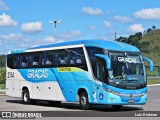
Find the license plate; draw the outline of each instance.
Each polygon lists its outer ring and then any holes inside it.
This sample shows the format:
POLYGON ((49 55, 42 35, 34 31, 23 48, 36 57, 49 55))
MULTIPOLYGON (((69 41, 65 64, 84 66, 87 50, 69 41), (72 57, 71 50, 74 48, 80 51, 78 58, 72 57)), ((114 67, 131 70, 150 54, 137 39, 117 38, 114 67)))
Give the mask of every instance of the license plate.
POLYGON ((134 103, 134 100, 128 100, 128 103, 134 103))

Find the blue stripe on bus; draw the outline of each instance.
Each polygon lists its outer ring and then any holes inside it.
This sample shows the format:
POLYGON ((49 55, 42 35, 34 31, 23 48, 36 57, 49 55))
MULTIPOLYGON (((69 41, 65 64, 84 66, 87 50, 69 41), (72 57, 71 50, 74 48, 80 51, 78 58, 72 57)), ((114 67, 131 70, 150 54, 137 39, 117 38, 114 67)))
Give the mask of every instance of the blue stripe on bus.
POLYGON ((41 82, 53 81, 57 81, 57 79, 55 75, 52 71, 52 69, 42 69, 36 68, 32 68, 30 69, 18 69, 18 70, 24 79, 30 82, 36 83, 41 82), (47 74, 45 73, 47 70, 47 74))

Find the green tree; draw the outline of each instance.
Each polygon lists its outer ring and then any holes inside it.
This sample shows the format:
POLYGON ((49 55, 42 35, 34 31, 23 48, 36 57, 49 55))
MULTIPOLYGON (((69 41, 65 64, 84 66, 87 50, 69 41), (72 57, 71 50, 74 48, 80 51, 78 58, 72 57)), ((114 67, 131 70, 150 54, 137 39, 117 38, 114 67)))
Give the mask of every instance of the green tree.
POLYGON ((147 29, 147 33, 151 32, 152 30, 153 29, 149 28, 147 29))
POLYGON ((0 67, 4 67, 6 63, 6 56, 4 55, 0 55, 0 67))
POLYGON ((127 37, 118 37, 120 38, 116 39, 117 41, 127 43, 127 37))
POLYGON ((122 42, 129 44, 130 44, 139 48, 140 46, 141 48, 140 41, 142 38, 142 33, 140 32, 137 33, 133 35, 131 35, 127 38, 128 37, 121 37, 116 40, 122 42))
POLYGON ((152 29, 155 30, 156 28, 156 26, 154 25, 152 25, 152 29))
POLYGON ((6 74, 6 70, 4 69, 0 69, 0 84, 4 84, 5 82, 6 74))

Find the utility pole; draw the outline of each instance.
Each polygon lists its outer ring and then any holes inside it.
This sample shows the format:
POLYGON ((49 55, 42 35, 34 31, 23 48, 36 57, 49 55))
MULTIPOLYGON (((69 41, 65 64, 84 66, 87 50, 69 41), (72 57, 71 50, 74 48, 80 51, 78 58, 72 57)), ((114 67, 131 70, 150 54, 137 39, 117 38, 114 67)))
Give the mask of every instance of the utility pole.
POLYGON ((117 33, 115 31, 115 40, 113 41, 116 41, 116 37, 117 33))
POLYGON ((51 24, 54 24, 54 37, 56 42, 56 30, 57 24, 61 23, 63 21, 61 20, 57 20, 59 21, 55 20, 53 21, 47 21, 51 24))

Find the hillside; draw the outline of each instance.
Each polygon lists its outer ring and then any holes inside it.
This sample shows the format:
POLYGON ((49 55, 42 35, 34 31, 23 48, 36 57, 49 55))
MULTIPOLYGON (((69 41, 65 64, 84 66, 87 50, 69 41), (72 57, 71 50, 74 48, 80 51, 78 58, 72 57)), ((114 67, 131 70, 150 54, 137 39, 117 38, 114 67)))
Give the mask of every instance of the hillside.
POLYGON ((4 67, 6 63, 6 56, 4 55, 0 55, 0 67, 4 67))
POLYGON ((147 57, 153 60, 155 66, 160 66, 160 29, 156 29, 158 30, 153 30, 144 35, 143 36, 141 40, 140 40, 142 44, 143 42, 147 44, 148 45, 144 45, 143 47, 143 44, 140 48, 141 51, 142 49, 142 54, 146 57, 147 57))

